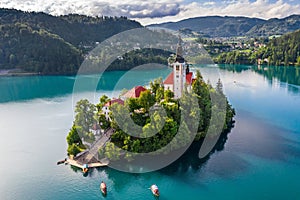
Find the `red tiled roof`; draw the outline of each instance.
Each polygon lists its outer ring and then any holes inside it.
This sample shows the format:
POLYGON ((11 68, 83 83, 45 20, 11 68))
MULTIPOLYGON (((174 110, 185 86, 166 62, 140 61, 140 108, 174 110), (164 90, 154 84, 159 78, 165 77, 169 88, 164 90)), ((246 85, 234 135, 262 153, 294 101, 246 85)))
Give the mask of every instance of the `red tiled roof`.
POLYGON ((147 89, 141 86, 137 86, 133 88, 124 94, 123 96, 127 98, 138 98, 143 91, 147 90, 147 89))
POLYGON ((104 106, 108 106, 106 107, 113 105, 111 104, 117 103, 123 105, 124 105, 124 101, 121 99, 114 99, 110 101, 105 104, 104 106))
POLYGON ((192 72, 188 72, 190 73, 186 74, 186 83, 190 85, 191 83, 192 85, 192 81, 193 73, 192 72))
POLYGON ((164 84, 173 84, 174 82, 174 78, 173 74, 175 73, 171 72, 164 82, 164 84))
MULTIPOLYGON (((175 73, 171 72, 167 78, 165 79, 164 84, 174 84, 174 78, 173 74, 175 73)), ((190 73, 186 74, 186 83, 188 84, 192 84, 192 82, 193 72, 188 72, 190 73)))

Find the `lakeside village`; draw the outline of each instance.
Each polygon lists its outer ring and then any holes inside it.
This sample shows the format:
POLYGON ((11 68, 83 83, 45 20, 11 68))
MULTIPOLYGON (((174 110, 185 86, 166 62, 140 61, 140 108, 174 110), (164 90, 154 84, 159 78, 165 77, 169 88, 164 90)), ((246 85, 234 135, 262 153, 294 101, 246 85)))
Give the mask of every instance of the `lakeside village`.
MULTIPOLYGON (((210 83, 206 83, 202 77, 200 71, 194 73, 190 71, 189 65, 183 56, 182 41, 180 37, 177 47, 176 54, 172 59, 169 59, 169 65, 173 70, 164 81, 160 78, 151 82, 149 88, 141 86, 137 86, 116 98, 110 99, 104 95, 100 98, 100 102, 96 105, 91 104, 88 100, 80 100, 75 107, 76 116, 67 138, 68 148, 68 158, 57 163, 58 164, 64 163, 82 169, 85 174, 89 172, 89 168, 107 166, 109 162, 118 160, 121 156, 129 161, 135 159, 126 154, 121 155, 120 148, 126 151, 137 153, 144 153, 153 152, 169 144, 178 131, 180 123, 185 128, 184 135, 175 142, 172 147, 173 150, 179 149, 193 139, 189 127, 194 126, 193 120, 180 120, 182 112, 191 118, 197 113, 200 113, 198 132, 194 140, 198 141, 205 137, 210 124, 212 109, 219 110, 211 105, 210 93, 224 97, 222 86, 222 82, 218 82, 216 88, 212 87, 210 83), (123 130, 118 125, 113 116, 123 116, 129 110, 133 122, 142 127, 142 134, 146 135, 152 131, 159 125, 161 121, 165 120, 165 124, 161 128, 158 133, 151 137, 141 138, 130 136, 123 130), (167 116, 163 116, 159 111, 154 111, 150 117, 150 109, 159 105, 165 109, 167 116), (180 104, 191 105, 200 105, 198 106, 188 106, 190 110, 183 110, 178 103, 180 98, 180 104), (197 97, 198 98, 191 98, 191 94, 197 97)), ((235 112, 226 99, 226 111, 220 109, 216 116, 225 116, 225 122, 222 126, 224 132, 229 132, 233 125, 235 112)), ((153 194, 159 194, 157 186, 153 186, 153 194)))

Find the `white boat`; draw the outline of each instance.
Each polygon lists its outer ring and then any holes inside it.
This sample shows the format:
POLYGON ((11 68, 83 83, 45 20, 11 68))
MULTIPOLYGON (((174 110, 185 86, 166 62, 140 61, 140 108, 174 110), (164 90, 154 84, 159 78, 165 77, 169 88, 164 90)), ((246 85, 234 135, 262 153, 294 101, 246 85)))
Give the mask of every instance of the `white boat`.
POLYGON ((106 195, 107 193, 107 188, 106 184, 102 181, 100 185, 100 189, 103 195, 106 195))
POLYGON ((157 186, 158 185, 152 184, 154 185, 151 185, 150 189, 153 194, 153 195, 158 197, 160 194, 159 195, 159 190, 157 186))
POLYGON ((83 173, 87 174, 86 173, 88 172, 88 168, 89 168, 88 164, 84 164, 82 168, 83 173))

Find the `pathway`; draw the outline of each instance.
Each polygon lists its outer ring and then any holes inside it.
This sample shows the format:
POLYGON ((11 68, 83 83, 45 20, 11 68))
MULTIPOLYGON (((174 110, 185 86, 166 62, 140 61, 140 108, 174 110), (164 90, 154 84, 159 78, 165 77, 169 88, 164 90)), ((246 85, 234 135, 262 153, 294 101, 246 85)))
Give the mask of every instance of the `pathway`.
POLYGON ((106 130, 103 135, 92 144, 90 148, 76 156, 74 159, 68 159, 67 162, 68 163, 73 166, 75 166, 81 168, 84 164, 88 164, 90 168, 94 167, 108 166, 108 160, 100 162, 98 159, 98 151, 101 147, 102 149, 110 139, 112 135, 114 132, 114 130, 110 128, 111 129, 106 130))

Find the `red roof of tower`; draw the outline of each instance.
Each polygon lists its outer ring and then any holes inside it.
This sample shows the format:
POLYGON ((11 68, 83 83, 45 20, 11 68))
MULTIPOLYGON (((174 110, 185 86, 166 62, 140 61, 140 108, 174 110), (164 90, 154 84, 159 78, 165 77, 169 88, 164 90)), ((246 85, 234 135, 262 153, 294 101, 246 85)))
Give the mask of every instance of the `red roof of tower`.
POLYGON ((174 82, 174 75, 173 77, 174 72, 171 72, 167 78, 165 79, 164 84, 173 84, 174 82))
MULTIPOLYGON (((174 74, 172 71, 166 79, 165 78, 164 84, 174 84, 174 74)), ((188 72, 190 73, 186 74, 186 83, 190 85, 191 83, 192 85, 192 78, 193 80, 192 76, 193 78, 193 72, 188 72)))
POLYGON ((192 72, 188 72, 190 73, 186 74, 186 83, 190 85, 191 83, 192 85, 192 81, 193 73, 192 72))

